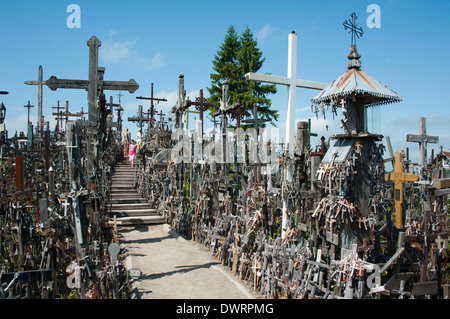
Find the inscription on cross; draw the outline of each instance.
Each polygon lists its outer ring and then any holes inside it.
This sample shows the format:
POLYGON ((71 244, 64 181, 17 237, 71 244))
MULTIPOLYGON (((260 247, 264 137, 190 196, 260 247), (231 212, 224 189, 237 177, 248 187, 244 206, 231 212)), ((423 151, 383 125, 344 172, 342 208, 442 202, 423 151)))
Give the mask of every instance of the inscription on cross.
POLYGON ((289 34, 288 57, 288 71, 287 77, 283 77, 264 74, 259 74, 250 72, 245 75, 246 79, 250 81, 257 81, 282 85, 286 85, 288 88, 288 96, 286 124, 286 148, 288 148, 290 154, 293 155, 294 151, 295 117, 296 89, 298 87, 318 90, 322 90, 329 86, 325 83, 317 82, 299 79, 296 78, 297 70, 297 35, 294 30, 289 34))
POLYGON ((406 138, 407 142, 414 142, 419 143, 420 153, 420 167, 421 175, 423 176, 426 165, 427 155, 427 143, 433 143, 435 144, 439 142, 439 136, 430 136, 426 134, 426 117, 419 117, 420 125, 420 135, 408 134, 406 138))

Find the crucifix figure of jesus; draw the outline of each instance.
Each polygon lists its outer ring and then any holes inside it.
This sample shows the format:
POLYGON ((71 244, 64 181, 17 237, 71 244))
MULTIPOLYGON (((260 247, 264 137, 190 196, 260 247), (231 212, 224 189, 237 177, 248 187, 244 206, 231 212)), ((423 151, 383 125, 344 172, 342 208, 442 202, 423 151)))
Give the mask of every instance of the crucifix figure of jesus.
POLYGON ((289 34, 288 55, 288 68, 287 77, 283 77, 264 74, 259 74, 250 72, 245 75, 246 79, 250 81, 257 81, 282 85, 286 85, 288 89, 288 97, 286 121, 286 149, 288 149, 290 154, 293 155, 294 149, 295 119, 296 87, 318 90, 324 90, 330 84, 306 80, 297 79, 297 35, 294 30, 289 34))

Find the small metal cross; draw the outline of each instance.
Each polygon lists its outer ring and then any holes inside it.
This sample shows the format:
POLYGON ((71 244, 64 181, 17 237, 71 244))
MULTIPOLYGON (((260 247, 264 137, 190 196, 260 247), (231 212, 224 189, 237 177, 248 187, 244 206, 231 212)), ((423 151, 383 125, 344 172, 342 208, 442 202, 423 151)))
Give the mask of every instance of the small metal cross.
POLYGON ((357 17, 354 11, 352 14, 351 12, 351 20, 349 19, 345 21, 344 21, 343 25, 345 30, 350 29, 349 33, 353 34, 352 35, 351 40, 351 45, 356 45, 356 38, 360 38, 364 33, 362 29, 362 27, 358 27, 358 23, 356 23, 357 17))

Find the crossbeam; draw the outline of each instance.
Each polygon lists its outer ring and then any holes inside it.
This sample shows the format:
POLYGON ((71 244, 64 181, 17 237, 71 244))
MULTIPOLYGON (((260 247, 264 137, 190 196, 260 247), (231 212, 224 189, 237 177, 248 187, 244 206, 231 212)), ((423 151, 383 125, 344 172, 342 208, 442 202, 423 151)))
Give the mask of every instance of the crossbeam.
POLYGON ((286 85, 288 89, 287 117, 286 118, 286 148, 288 148, 290 154, 293 155, 294 149, 295 119, 296 87, 319 90, 323 90, 330 85, 325 83, 299 79, 296 78, 297 68, 297 35, 294 30, 289 34, 288 55, 288 71, 287 77, 276 76, 272 75, 252 73, 252 72, 246 74, 245 76, 248 81, 256 81, 282 85, 286 85))

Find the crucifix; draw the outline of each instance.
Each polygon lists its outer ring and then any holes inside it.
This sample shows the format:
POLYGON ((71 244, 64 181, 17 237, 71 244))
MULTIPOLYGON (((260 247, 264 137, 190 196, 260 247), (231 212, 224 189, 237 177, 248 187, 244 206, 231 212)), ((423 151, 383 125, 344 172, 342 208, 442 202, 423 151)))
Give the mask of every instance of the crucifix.
POLYGON ((163 101, 167 101, 167 99, 163 98, 155 98, 153 92, 153 88, 154 86, 152 82, 151 84, 151 97, 141 97, 143 96, 136 97, 136 99, 145 100, 149 100, 151 101, 150 116, 151 120, 150 123, 150 127, 153 127, 154 115, 154 101, 158 102, 163 101))
POLYGON ((289 34, 288 55, 288 68, 287 77, 283 77, 264 74, 259 74, 250 72, 245 75, 246 79, 252 81, 257 81, 282 85, 286 85, 288 89, 288 98, 286 124, 286 148, 288 148, 290 154, 293 155, 294 151, 295 118, 296 89, 297 87, 318 90, 322 90, 329 86, 325 83, 317 82, 299 79, 296 78, 297 68, 297 35, 294 30, 289 34))
POLYGON ((419 180, 419 176, 403 172, 403 168, 402 157, 401 152, 395 152, 394 173, 385 173, 385 179, 389 180, 394 182, 394 196, 396 216, 396 226, 398 229, 403 228, 403 214, 402 210, 403 198, 403 183, 419 180))
POLYGON ((183 126, 183 122, 182 120, 183 114, 188 107, 189 107, 188 102, 185 98, 186 98, 186 92, 184 88, 184 76, 185 75, 181 74, 178 77, 178 89, 177 100, 176 105, 172 107, 171 112, 175 114, 175 129, 181 128, 182 130, 183 126))
POLYGON ((420 125, 420 135, 408 134, 406 138, 407 142, 415 142, 419 143, 420 153, 420 174, 423 178, 426 166, 427 154, 427 143, 435 143, 435 144, 439 142, 439 136, 430 136, 426 134, 426 117, 419 117, 420 125))

